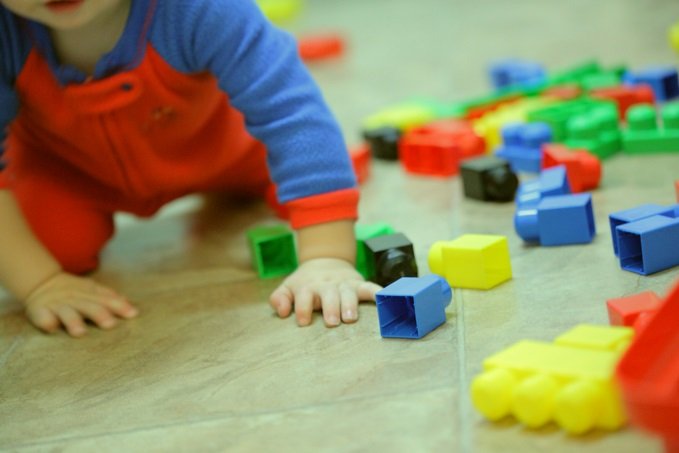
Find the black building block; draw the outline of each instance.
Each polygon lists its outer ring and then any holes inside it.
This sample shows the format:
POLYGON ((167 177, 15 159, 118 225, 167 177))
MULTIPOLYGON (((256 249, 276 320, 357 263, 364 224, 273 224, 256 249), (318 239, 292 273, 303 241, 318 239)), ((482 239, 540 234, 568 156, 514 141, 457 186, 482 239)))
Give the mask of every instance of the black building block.
POLYGON ((369 279, 382 286, 386 286, 403 277, 418 277, 418 270, 414 254, 413 245, 406 236, 401 233, 393 233, 395 234, 383 235, 368 239, 365 242, 369 279))
POLYGON ((367 143, 369 144, 372 155, 376 158, 388 160, 398 160, 398 143, 402 133, 398 128, 386 126, 374 129, 366 130, 363 132, 363 136, 367 143))
POLYGON ((518 179, 515 173, 511 170, 510 165, 507 161, 493 156, 484 157, 463 161, 461 165, 461 174, 463 181, 464 193, 466 197, 486 201, 490 201, 505 202, 513 200, 518 186, 518 179))

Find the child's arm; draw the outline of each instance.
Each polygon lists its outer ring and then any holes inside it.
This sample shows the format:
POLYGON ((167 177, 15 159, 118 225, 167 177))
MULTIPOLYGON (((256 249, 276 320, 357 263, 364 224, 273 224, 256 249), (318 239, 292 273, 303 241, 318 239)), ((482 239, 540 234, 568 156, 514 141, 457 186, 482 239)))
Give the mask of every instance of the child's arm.
POLYGON ((62 324, 71 336, 81 336, 86 332, 84 321, 85 317, 103 328, 112 328, 116 323, 116 315, 123 318, 136 317, 137 311, 130 303, 110 289, 100 285, 88 278, 80 277, 66 273, 34 235, 25 220, 10 190, 0 190, 0 219, 2 219, 3 232, 0 236, 0 283, 25 305, 27 316, 35 326, 47 332, 53 332, 62 324))
POLYGON ((304 326, 310 324, 312 311, 322 309, 324 320, 327 326, 336 326, 343 322, 348 323, 356 321, 358 316, 357 308, 359 300, 375 300, 375 294, 381 287, 373 283, 365 281, 355 268, 355 255, 356 245, 353 221, 336 221, 302 228, 298 230, 298 245, 300 266, 272 294, 269 301, 280 317, 287 317, 294 308, 298 324, 304 326))

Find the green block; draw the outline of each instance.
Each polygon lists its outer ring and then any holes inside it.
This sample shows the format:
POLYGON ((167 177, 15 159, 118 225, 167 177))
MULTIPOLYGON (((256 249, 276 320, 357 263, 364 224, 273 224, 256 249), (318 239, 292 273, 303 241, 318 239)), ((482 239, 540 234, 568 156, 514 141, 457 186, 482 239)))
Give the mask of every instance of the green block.
POLYGON ((552 104, 542 108, 534 110, 528 113, 527 118, 529 122, 544 122, 550 125, 552 129, 554 142, 560 142, 568 139, 568 131, 567 127, 570 119, 583 114, 597 107, 608 105, 615 107, 614 102, 595 100, 588 98, 581 98, 579 99, 552 104))
POLYGON ((616 86, 620 85, 621 81, 621 77, 617 72, 613 71, 607 71, 596 74, 588 75, 582 78, 580 84, 583 89, 589 91, 598 88, 604 88, 609 87, 616 86))
POLYGON ((599 73, 602 71, 601 67, 597 61, 586 61, 569 69, 567 69, 553 74, 548 78, 549 83, 554 85, 561 84, 580 84, 581 80, 585 77, 599 73))
POLYGON ((253 228, 247 231, 247 236, 252 258, 253 266, 257 272, 260 278, 272 278, 286 275, 292 272, 297 268, 298 262, 293 232, 285 226, 281 225, 263 226, 253 228))
POLYGON ((656 109, 649 105, 637 105, 629 109, 627 113, 627 129, 622 132, 622 148, 625 153, 636 154, 663 152, 674 152, 679 151, 679 104, 675 103, 665 104, 661 111, 662 125, 658 125, 656 109))
POLYGON ((617 107, 611 103, 593 105, 589 110, 573 117, 568 120, 566 128, 566 138, 564 142, 568 147, 575 148, 585 148, 593 154, 602 159, 609 157, 621 150, 621 136, 619 128, 617 107))
POLYGON ((389 234, 395 233, 394 228, 385 223, 376 223, 378 224, 364 225, 355 225, 356 243, 356 268, 361 275, 367 279, 371 278, 374 274, 374 269, 371 268, 371 263, 368 263, 367 257, 367 253, 365 245, 365 241, 372 238, 389 234))

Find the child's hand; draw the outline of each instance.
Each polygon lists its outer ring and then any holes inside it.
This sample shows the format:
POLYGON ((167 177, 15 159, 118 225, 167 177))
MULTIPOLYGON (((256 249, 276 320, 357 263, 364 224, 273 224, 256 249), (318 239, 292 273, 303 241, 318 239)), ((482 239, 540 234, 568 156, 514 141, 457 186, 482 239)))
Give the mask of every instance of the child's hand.
POLYGON ((62 325, 69 334, 74 337, 79 337, 86 334, 85 319, 90 320, 100 328, 107 329, 113 328, 117 323, 117 318, 134 318, 139 312, 126 299, 112 290, 97 283, 91 279, 60 272, 43 283, 30 294, 24 302, 26 309, 27 316, 34 325, 45 332, 52 333, 62 325))
POLYGON ((373 282, 366 282, 363 278, 348 261, 332 258, 317 258, 306 261, 277 288, 270 296, 270 304, 280 317, 287 317, 294 307, 298 325, 305 326, 311 324, 312 311, 322 309, 325 325, 329 327, 337 326, 342 322, 348 323, 355 322, 358 318, 358 300, 375 300, 375 293, 382 288, 373 282))

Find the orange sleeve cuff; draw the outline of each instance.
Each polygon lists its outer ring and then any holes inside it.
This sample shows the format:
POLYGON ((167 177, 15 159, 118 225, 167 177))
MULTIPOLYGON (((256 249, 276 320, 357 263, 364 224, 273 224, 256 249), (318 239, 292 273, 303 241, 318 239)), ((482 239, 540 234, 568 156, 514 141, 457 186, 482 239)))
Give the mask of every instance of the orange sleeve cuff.
POLYGON ((291 201, 285 204, 289 212, 290 225, 293 229, 297 229, 322 223, 343 220, 356 220, 358 217, 358 211, 359 191, 355 188, 351 188, 307 197, 291 201))

